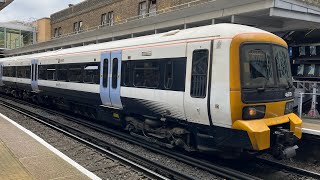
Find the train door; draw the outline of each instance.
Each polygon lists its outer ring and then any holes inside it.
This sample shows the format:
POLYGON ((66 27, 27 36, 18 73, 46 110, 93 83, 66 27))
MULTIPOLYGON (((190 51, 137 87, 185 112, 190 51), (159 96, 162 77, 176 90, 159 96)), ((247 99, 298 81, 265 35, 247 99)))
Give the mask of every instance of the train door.
POLYGON ((110 67, 111 72, 110 81, 110 96, 113 108, 120 109, 122 109, 122 105, 120 95, 120 89, 121 83, 120 85, 121 79, 121 68, 122 56, 122 52, 120 51, 114 51, 116 52, 111 52, 110 67))
POLYGON ((100 75, 101 73, 100 80, 100 95, 103 106, 107 106, 110 107, 112 106, 110 96, 110 89, 109 91, 110 83, 110 63, 111 53, 109 52, 105 52, 101 54, 100 75))
POLYGON ((187 46, 187 58, 186 85, 184 101, 184 105, 186 116, 188 121, 201 124, 210 125, 210 120, 208 112, 208 107, 209 89, 208 91, 209 72, 210 52, 211 42, 197 42, 195 43, 189 43, 187 46))
POLYGON ((32 89, 34 92, 38 92, 39 91, 38 82, 38 60, 32 60, 31 63, 31 85, 32 89))
POLYGON ((0 86, 3 86, 3 78, 2 80, 3 74, 3 65, 4 64, 0 63, 0 86))

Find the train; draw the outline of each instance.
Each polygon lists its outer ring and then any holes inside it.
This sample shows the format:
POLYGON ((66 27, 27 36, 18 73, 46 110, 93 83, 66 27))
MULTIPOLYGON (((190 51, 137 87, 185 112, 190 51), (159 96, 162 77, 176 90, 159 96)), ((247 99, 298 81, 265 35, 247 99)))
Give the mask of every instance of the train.
POLYGON ((4 58, 0 60, 0 88, 1 92, 36 103, 69 111, 118 127, 135 137, 173 149, 178 149, 189 152, 228 154, 257 154, 261 152, 269 152, 278 159, 294 157, 296 153, 297 145, 302 136, 302 120, 293 113, 293 98, 294 91, 290 66, 288 48, 286 42, 274 34, 252 27, 234 24, 218 24, 181 30, 175 30, 164 33, 72 48, 4 58))

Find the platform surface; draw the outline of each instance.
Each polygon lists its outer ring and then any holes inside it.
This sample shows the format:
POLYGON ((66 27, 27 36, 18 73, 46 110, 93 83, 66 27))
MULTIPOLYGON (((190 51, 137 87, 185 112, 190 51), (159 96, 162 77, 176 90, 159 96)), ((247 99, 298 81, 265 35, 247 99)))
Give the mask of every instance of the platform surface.
POLYGON ((314 119, 306 118, 302 118, 303 120, 303 133, 312 134, 312 135, 316 135, 320 136, 320 119, 314 119))
POLYGON ((68 179, 80 180, 91 179, 100 179, 92 173, 88 171, 78 164, 70 159, 37 136, 1 114, 0 115, 0 180, 9 180, 16 179, 22 180, 37 179, 41 180, 48 179, 57 179, 61 180, 68 179))

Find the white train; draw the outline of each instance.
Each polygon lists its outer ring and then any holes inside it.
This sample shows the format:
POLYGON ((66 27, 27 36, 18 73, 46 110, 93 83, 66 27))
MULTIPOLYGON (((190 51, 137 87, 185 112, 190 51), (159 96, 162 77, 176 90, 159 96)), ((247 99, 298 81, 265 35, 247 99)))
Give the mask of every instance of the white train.
POLYGON ((22 56, 5 58, 0 61, 1 68, 0 81, 2 91, 15 96, 58 107, 111 123, 119 124, 133 135, 155 141, 170 148, 179 147, 189 151, 203 151, 208 152, 220 150, 236 152, 257 152, 273 148, 274 155, 278 157, 292 157, 295 153, 294 141, 301 138, 301 119, 292 113, 293 90, 287 45, 282 39, 270 33, 255 28, 232 24, 220 24, 183 30, 176 30, 165 33, 148 36, 67 49, 22 56))

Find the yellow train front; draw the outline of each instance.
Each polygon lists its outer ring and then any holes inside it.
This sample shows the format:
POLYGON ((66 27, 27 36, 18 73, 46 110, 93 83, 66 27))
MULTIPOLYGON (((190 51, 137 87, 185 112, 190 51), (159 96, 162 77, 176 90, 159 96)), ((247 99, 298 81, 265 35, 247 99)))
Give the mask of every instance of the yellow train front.
POLYGON ((253 151, 271 150, 272 154, 277 158, 289 158, 295 156, 297 147, 295 142, 302 137, 302 120, 293 113, 293 102, 294 90, 291 73, 288 49, 285 41, 275 35, 262 33, 254 33, 250 34, 241 34, 234 37, 231 44, 230 59, 230 98, 231 108, 232 128, 234 129, 246 131, 250 139, 253 151))

